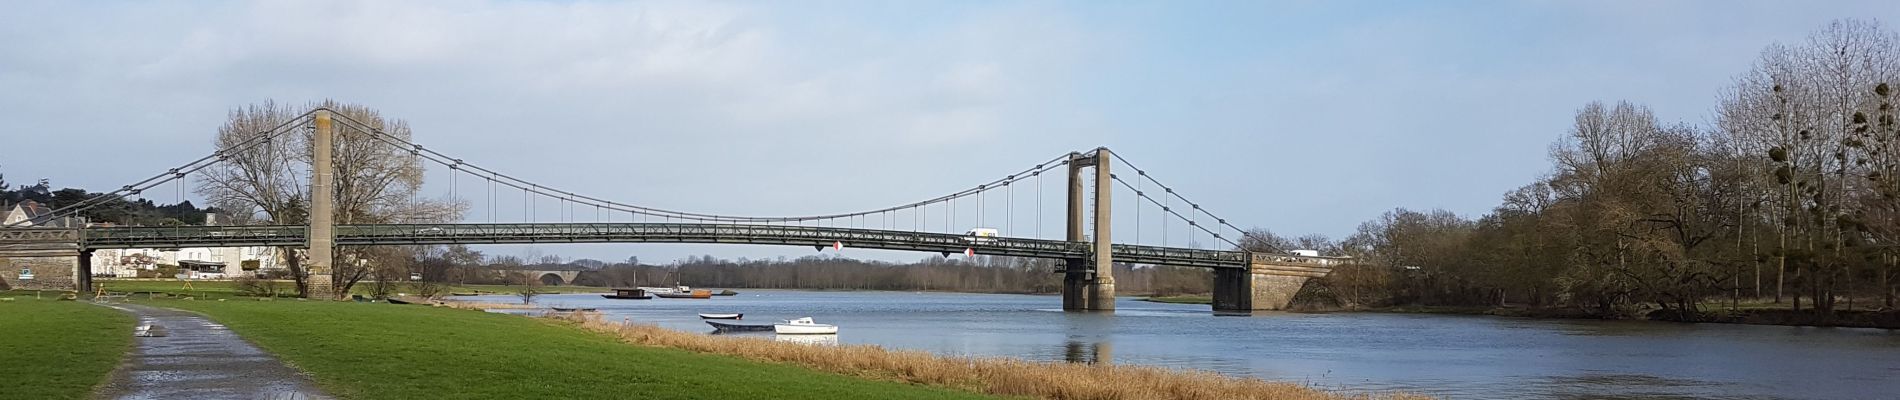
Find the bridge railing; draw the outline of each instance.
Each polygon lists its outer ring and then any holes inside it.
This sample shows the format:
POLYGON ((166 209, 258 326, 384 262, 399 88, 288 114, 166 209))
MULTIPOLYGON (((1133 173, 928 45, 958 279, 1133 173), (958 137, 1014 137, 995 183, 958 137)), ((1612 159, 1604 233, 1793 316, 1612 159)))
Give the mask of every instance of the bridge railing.
POLYGON ((1120 262, 1218 268, 1245 268, 1248 262, 1248 254, 1244 252, 1185 248, 1116 244, 1113 248, 1113 259, 1120 262))
POLYGON ((0 230, 0 244, 25 243, 40 243, 57 241, 76 242, 79 237, 79 229, 67 228, 6 228, 0 230))
MULTIPOLYGON (((1004 237, 977 237, 955 234, 847 228, 757 225, 672 223, 523 223, 515 224, 418 224, 338 225, 335 243, 342 245, 514 244, 527 243, 716 243, 821 246, 842 242, 846 247, 956 253, 972 248, 977 254, 1046 258, 1085 258, 1092 254, 1091 243, 1004 237)), ((305 227, 298 225, 252 226, 101 227, 84 229, 79 236, 87 248, 171 248, 229 246, 297 246, 305 243, 305 227)), ((1244 268, 1249 262, 1244 252, 1116 244, 1113 248, 1114 258, 1121 262, 1219 268, 1244 268)))
POLYGON ((1328 267, 1351 260, 1350 257, 1309 256, 1292 254, 1250 253, 1252 264, 1304 265, 1318 267, 1328 267))
POLYGON ((264 225, 260 226, 145 226, 123 227, 99 227, 83 229, 80 236, 84 245, 89 248, 163 248, 241 246, 284 246, 305 244, 306 226, 264 225))

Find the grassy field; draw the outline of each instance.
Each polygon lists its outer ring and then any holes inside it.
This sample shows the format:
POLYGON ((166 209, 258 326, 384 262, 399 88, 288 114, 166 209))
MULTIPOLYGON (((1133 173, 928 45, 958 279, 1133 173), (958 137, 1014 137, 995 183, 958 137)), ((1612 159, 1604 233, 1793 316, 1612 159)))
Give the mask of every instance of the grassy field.
MULTIPOLYGON (((234 281, 191 281, 191 289, 184 288, 184 282, 176 280, 151 280, 97 279, 94 283, 111 292, 156 292, 182 296, 191 296, 203 299, 234 298, 240 297, 234 281)), ((492 285, 449 285, 444 287, 444 293, 477 293, 510 294, 519 292, 518 286, 492 285)), ((535 289, 544 293, 592 293, 609 291, 603 288, 579 286, 542 286, 535 289)), ((351 290, 355 294, 370 295, 368 285, 360 283, 351 290)), ((294 293, 294 284, 289 281, 281 281, 277 284, 286 292, 294 293)), ((412 290, 406 284, 398 287, 397 292, 407 292, 412 290)))
POLYGON ((120 311, 79 302, 50 300, 58 295, 47 296, 45 300, 35 300, 30 292, 0 294, 0 299, 11 297, 14 301, 0 300, 0 377, 8 383, 0 386, 0 399, 80 399, 89 397, 92 391, 119 362, 130 346, 134 317, 120 311))
POLYGON ((1212 295, 1179 295, 1177 296, 1163 296, 1144 298, 1143 301, 1163 303, 1188 304, 1212 304, 1212 295))
POLYGON ((151 304, 203 312, 272 353, 311 374, 323 389, 348 399, 475 398, 619 398, 680 399, 735 398, 886 399, 981 398, 968 392, 840 376, 795 366, 661 348, 628 345, 608 335, 583 330, 563 322, 466 310, 373 303, 280 301, 204 301, 160 300, 151 304))

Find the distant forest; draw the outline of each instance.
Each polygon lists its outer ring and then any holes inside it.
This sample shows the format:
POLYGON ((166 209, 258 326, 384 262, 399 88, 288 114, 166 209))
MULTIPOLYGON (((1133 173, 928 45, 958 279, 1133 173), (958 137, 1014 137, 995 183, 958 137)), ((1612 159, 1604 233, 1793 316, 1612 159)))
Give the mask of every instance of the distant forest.
MULTIPOLYGON (((596 260, 565 261, 559 256, 539 256, 529 264, 514 256, 488 256, 462 246, 450 246, 445 250, 426 254, 412 261, 425 280, 459 283, 515 284, 532 283, 512 271, 544 269, 582 269, 580 276, 571 284, 607 287, 688 285, 697 287, 984 292, 991 293, 1058 293, 1061 286, 1060 261, 996 256, 979 256, 972 259, 931 256, 916 262, 899 263, 820 256, 767 260, 729 260, 706 256, 689 257, 678 263, 663 266, 642 264, 635 258, 612 264, 596 260)), ((1117 290, 1123 293, 1168 295, 1211 292, 1212 272, 1204 268, 1159 267, 1116 265, 1117 290)))
MULTIPOLYGON (((1364 224, 1350 238, 1316 247, 1355 258, 1319 282, 1345 307, 1399 305, 1501 306, 1512 305, 1570 309, 1596 316, 1724 321, 1747 301, 1781 303, 1788 312, 1825 323, 1849 310, 1894 311, 1900 289, 1893 276, 1900 271, 1900 107, 1900 36, 1872 21, 1838 20, 1821 28, 1803 42, 1767 45, 1754 66, 1736 77, 1732 86, 1717 94, 1712 126, 1667 123, 1642 104, 1626 102, 1583 104, 1566 132, 1553 125, 1549 170, 1536 180, 1506 193, 1493 211, 1473 219, 1446 211, 1396 209, 1364 224)), ((1244 245, 1253 251, 1288 247, 1292 241, 1255 231, 1244 245)))
MULTIPOLYGON (((216 213, 216 208, 208 207, 201 209, 187 199, 178 203, 161 205, 148 199, 141 198, 130 200, 121 198, 83 211, 78 215, 93 223, 111 223, 121 225, 203 225, 206 213, 216 213)), ((27 201, 37 202, 51 209, 56 209, 81 202, 103 194, 90 192, 84 189, 68 188, 53 190, 49 179, 40 179, 34 185, 22 184, 9 186, 4 174, 0 174, 0 206, 9 207, 27 201)))

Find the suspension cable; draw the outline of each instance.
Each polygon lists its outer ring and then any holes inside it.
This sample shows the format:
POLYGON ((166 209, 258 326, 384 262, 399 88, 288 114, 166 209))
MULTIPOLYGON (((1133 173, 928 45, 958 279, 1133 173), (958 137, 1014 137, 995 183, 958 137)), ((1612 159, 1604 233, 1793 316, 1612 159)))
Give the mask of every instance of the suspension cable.
MULTIPOLYGON (((1245 231, 1229 223, 1224 219, 1206 210, 1177 192, 1173 188, 1166 185, 1116 152, 1109 152, 1113 157, 1128 168, 1136 170, 1140 177, 1149 181, 1164 189, 1166 194, 1189 204, 1195 214, 1204 215, 1215 220, 1217 224, 1233 230, 1244 236, 1245 231)), ((1216 238, 1233 245, 1238 246, 1234 241, 1225 239, 1218 233, 1207 229, 1196 224, 1190 224, 1203 231, 1210 233, 1216 238)), ((1179 217, 1179 213, 1172 213, 1179 217)))
MULTIPOLYGON (((294 129, 285 129, 291 127, 296 123, 308 119, 318 110, 329 110, 325 108, 318 108, 291 118, 267 130, 257 131, 256 135, 203 157, 132 184, 126 185, 114 191, 95 195, 79 202, 49 211, 47 215, 58 217, 67 217, 103 204, 141 193, 168 182, 185 178, 187 174, 198 171, 228 159, 233 152, 245 151, 274 139, 294 129)), ((0 227, 12 227, 29 223, 33 220, 24 220, 10 224, 0 225, 0 227)))
MULTIPOLYGON (((611 210, 650 214, 670 218, 705 220, 721 222, 769 222, 812 221, 859 216, 905 208, 914 205, 940 203, 974 195, 1009 180, 1005 178, 998 179, 977 187, 930 199, 903 205, 852 213, 803 216, 762 217, 709 214, 669 210, 609 201, 565 191, 555 190, 456 159, 367 125, 340 114, 338 120, 374 134, 376 138, 392 145, 418 148, 424 153, 423 157, 439 164, 456 166, 493 177, 500 183, 552 198, 568 197, 600 205, 611 210)), ((1050 163, 1038 164, 1045 170, 1051 165, 1066 165, 1065 156, 1051 159, 1050 163)))
MULTIPOLYGON (((1190 228, 1189 232, 1192 236, 1195 229, 1208 233, 1214 238, 1238 247, 1238 243, 1228 239, 1219 233, 1208 229, 1197 222, 1195 217, 1206 212, 1197 204, 1189 203, 1194 210, 1203 212, 1198 214, 1190 212, 1193 217, 1176 212, 1167 204, 1169 197, 1164 197, 1160 202, 1138 190, 1138 197, 1162 207, 1162 212, 1187 222, 1190 228)), ((1111 176, 1113 180, 1122 185, 1131 189, 1136 187, 1117 176, 1111 176)), ((1166 246, 1166 219, 1164 219, 1164 239, 1163 246, 1166 246)), ((1172 194, 1172 189, 1167 187, 1166 191, 1172 194)), ((1220 224, 1226 224, 1225 220, 1220 220, 1220 224)), ((1191 244, 1194 238, 1189 237, 1191 244)))

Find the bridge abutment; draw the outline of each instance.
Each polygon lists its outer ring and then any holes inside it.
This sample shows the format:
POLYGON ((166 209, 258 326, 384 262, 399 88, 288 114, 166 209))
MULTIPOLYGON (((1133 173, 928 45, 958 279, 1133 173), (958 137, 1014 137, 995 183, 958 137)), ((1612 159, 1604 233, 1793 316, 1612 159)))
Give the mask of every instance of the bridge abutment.
POLYGON ((0 290, 58 290, 62 291, 83 290, 90 282, 90 252, 79 245, 80 236, 78 229, 23 229, 4 228, 6 235, 0 235, 0 290))
POLYGON ((0 252, 0 289, 23 290, 43 290, 66 291, 84 290, 81 286, 90 275, 81 271, 88 263, 85 257, 69 250, 56 252, 0 252))
POLYGON ((1248 268, 1221 268, 1215 270, 1213 300, 1214 311, 1241 312, 1283 310, 1291 307, 1293 299, 1309 279, 1327 276, 1331 269, 1323 258, 1267 254, 1251 254, 1248 268))

